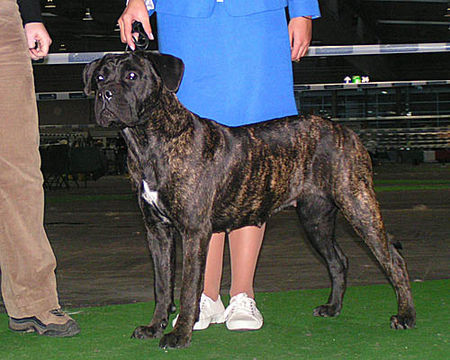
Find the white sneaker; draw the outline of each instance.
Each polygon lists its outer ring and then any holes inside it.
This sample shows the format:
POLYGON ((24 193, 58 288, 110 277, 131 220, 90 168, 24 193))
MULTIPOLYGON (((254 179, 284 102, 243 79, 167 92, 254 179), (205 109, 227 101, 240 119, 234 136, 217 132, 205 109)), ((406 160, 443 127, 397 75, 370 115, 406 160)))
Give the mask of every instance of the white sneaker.
MULTIPOLYGON (((206 295, 202 293, 200 301, 200 310, 199 319, 194 325, 193 330, 203 330, 209 327, 210 324, 215 323, 225 323, 224 311, 225 313, 225 308, 221 300, 220 295, 216 301, 214 301, 206 295)), ((179 315, 177 315, 171 324, 175 327, 179 315)))
POLYGON ((229 305, 225 311, 225 315, 226 325, 229 330, 257 330, 261 328, 263 324, 263 317, 259 311, 256 306, 256 302, 245 293, 241 293, 237 295, 232 297, 229 305))

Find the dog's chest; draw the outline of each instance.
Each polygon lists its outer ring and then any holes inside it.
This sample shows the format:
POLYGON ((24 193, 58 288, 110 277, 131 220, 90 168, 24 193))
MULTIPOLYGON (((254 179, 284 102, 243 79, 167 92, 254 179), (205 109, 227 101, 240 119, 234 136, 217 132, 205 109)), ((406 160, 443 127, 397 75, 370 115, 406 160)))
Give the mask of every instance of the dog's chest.
POLYGON ((142 190, 141 195, 144 201, 145 201, 151 206, 157 207, 158 205, 158 192, 154 190, 150 189, 150 188, 148 184, 145 180, 142 180, 142 190))
POLYGON ((157 218, 164 223, 171 223, 171 221, 166 210, 166 208, 160 199, 158 193, 155 189, 152 189, 148 182, 144 178, 141 183, 141 187, 139 192, 140 196, 146 205, 147 209, 150 209, 152 214, 157 218))

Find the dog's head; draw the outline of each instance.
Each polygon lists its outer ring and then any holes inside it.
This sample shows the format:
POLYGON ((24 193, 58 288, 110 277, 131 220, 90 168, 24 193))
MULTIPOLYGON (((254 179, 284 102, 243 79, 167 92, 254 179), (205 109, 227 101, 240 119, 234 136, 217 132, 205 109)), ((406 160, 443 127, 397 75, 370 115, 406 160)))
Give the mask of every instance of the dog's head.
POLYGON ((176 92, 180 84, 184 69, 183 61, 173 56, 151 51, 137 51, 120 54, 107 54, 102 58, 94 61, 84 67, 83 78, 85 86, 84 91, 87 96, 94 90, 96 95, 95 104, 95 116, 98 124, 105 127, 114 124, 120 127, 132 127, 143 123, 146 119, 143 114, 148 115, 148 111, 158 103, 163 87, 170 92, 176 92))

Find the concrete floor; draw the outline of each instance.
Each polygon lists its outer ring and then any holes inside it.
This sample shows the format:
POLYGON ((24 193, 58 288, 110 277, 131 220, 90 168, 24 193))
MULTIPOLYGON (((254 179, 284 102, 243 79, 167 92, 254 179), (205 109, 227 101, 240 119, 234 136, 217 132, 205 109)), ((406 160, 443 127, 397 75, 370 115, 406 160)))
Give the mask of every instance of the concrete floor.
MULTIPOLYGON (((94 182, 88 182, 87 187, 53 190, 47 192, 45 225, 58 261, 57 277, 61 303, 66 307, 73 307, 149 301, 153 299, 153 279, 151 262, 146 245, 142 220, 128 180, 123 176, 106 176, 94 182), (86 195, 105 195, 105 200, 90 200, 86 195)), ((442 190, 418 190, 379 192, 378 197, 389 234, 403 245, 403 254, 406 259, 412 282, 446 278, 450 275, 449 253, 450 227, 450 186, 442 190)), ((293 208, 277 214, 269 221, 255 279, 255 291, 280 291, 296 289, 329 287, 328 275, 324 265, 306 240, 293 208)), ((388 283, 384 275, 362 241, 353 231, 343 218, 338 217, 336 234, 338 242, 350 260, 348 286, 388 283)), ((437 164, 424 164, 417 166, 388 164, 375 167, 375 179, 441 180, 450 181, 450 167, 437 164)), ((225 295, 230 287, 229 253, 226 245, 222 290, 225 295)), ((179 267, 176 293, 179 293, 179 267)), ((182 257, 178 254, 179 264, 182 257)))

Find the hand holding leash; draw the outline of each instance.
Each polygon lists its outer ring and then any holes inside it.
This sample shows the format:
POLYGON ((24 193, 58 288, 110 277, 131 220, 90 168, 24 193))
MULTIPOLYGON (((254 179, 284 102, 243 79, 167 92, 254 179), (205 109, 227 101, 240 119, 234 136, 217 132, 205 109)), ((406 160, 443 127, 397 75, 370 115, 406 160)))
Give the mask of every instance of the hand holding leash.
POLYGON ((126 43, 131 50, 136 50, 135 42, 134 38, 136 33, 132 28, 132 23, 138 22, 142 24, 142 28, 144 29, 143 33, 147 34, 150 40, 154 40, 151 27, 149 20, 149 15, 144 0, 130 0, 127 6, 122 14, 118 20, 118 24, 120 28, 120 35, 122 43, 126 43))
POLYGON ((133 34, 137 33, 138 34, 137 38, 133 35, 133 40, 135 45, 135 49, 138 50, 147 50, 149 46, 150 42, 150 40, 145 31, 143 27, 142 23, 135 21, 132 25, 132 32, 133 34))

